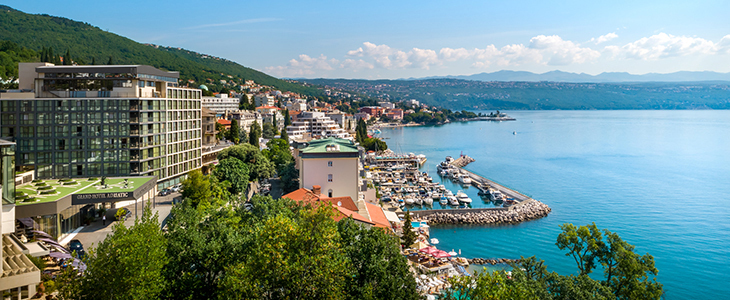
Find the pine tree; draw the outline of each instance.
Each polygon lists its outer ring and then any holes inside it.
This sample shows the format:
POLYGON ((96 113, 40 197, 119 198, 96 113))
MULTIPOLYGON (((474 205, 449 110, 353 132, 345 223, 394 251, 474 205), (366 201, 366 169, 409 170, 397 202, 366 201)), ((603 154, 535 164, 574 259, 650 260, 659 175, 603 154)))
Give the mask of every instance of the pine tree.
POLYGON ((63 65, 70 65, 72 64, 71 60, 70 51, 68 48, 67 51, 64 57, 63 61, 63 65))
POLYGON ((409 247, 414 243, 415 243, 417 237, 416 233, 412 230, 413 228, 411 222, 411 220, 410 211, 405 211, 404 225, 402 229, 403 232, 401 238, 405 247, 409 247))

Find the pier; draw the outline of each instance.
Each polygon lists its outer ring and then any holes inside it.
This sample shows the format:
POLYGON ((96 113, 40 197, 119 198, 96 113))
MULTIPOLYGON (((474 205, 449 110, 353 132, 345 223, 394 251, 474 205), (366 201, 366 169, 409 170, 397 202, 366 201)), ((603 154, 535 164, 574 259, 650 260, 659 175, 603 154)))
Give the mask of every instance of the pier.
POLYGON ((451 162, 451 165, 455 166, 459 168, 462 174, 468 174, 472 180, 472 185, 485 192, 487 188, 491 188, 499 191, 508 197, 513 198, 521 202, 532 199, 532 198, 519 192, 499 184, 493 181, 478 175, 474 173, 463 168, 470 163, 476 161, 469 156, 463 155, 451 162))

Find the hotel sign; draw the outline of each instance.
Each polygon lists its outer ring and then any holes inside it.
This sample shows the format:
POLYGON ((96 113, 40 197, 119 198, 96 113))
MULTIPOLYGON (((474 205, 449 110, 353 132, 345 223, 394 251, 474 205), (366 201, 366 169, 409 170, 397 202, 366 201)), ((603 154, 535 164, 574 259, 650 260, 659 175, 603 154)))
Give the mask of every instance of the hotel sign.
POLYGON ((85 204, 106 202, 113 202, 127 200, 134 200, 133 193, 131 192, 116 192, 112 193, 106 193, 84 194, 76 194, 72 195, 72 205, 85 204))

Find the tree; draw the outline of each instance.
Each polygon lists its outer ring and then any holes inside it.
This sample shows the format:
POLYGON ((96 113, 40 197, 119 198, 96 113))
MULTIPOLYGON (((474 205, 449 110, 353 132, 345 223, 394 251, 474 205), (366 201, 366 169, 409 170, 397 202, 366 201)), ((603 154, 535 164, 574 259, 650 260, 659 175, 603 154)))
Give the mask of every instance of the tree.
POLYGON ((413 244, 415 243, 417 237, 416 233, 412 230, 413 228, 412 226, 410 213, 411 212, 407 211, 405 212, 404 225, 401 232, 403 232, 401 238, 405 247, 409 247, 413 244))
MULTIPOLYGON (((279 213, 269 213, 248 221, 250 225, 245 228, 248 248, 241 261, 226 268, 226 276, 217 287, 228 292, 228 298, 245 299, 341 299, 345 296, 344 292, 345 276, 349 269, 349 263, 341 247, 336 223, 332 218, 335 209, 328 205, 307 205, 300 208, 279 213)), ((289 199, 274 200, 268 197, 265 201, 276 203, 291 203, 289 199)), ((256 211, 266 210, 258 199, 253 204, 256 211)), ((252 216, 259 213, 253 211, 252 216)))
POLYGON ((191 206, 202 210, 206 210, 210 208, 217 208, 228 202, 228 194, 223 190, 227 186, 224 184, 218 184, 216 177, 208 175, 203 175, 200 170, 193 170, 188 173, 188 177, 182 182, 182 197, 191 203, 191 206))
POLYGON ((255 146, 248 144, 239 144, 222 150, 218 155, 219 162, 230 157, 234 157, 240 160, 244 163, 248 165, 250 173, 249 174, 249 180, 254 181, 265 178, 269 178, 273 175, 275 168, 274 164, 255 146))
POLYGON ((261 129, 258 124, 257 121, 254 121, 251 126, 250 128, 249 137, 249 143, 257 148, 259 148, 259 139, 261 136, 261 129))
POLYGON ((226 134, 226 139, 230 140, 231 141, 235 144, 239 144, 240 142, 240 129, 238 121, 234 119, 234 120, 231 121, 231 127, 226 134))
POLYGON ((361 143, 361 144, 368 138, 367 133, 367 126, 366 122, 362 119, 359 119, 356 128, 356 142, 361 143))
POLYGON ((400 252, 398 245, 398 239, 380 228, 369 229, 357 224, 349 217, 338 222, 338 231, 342 240, 342 247, 352 266, 350 275, 346 277, 345 290, 349 299, 420 299, 415 282, 406 259, 400 252))
POLYGON ((289 137, 286 129, 287 129, 286 125, 281 131, 280 138, 288 143, 290 142, 289 137))
POLYGON ((108 59, 107 65, 112 65, 114 64, 113 57, 111 56, 109 56, 109 61, 108 59))
POLYGON ((63 61, 63 65, 71 65, 72 63, 70 54, 70 50, 68 48, 67 51, 64 57, 63 61))
POLYGON ((578 228, 568 222, 560 226, 563 231, 558 236, 556 244, 560 250, 568 249, 568 253, 564 255, 573 257, 577 265, 581 275, 587 275, 591 273, 596 266, 596 260, 603 243, 601 233, 595 224, 584 226, 578 228))
POLYGON ((248 136, 245 130, 239 130, 239 143, 243 142, 247 142, 248 140, 248 136))
POLYGON ((91 65, 96 65, 95 57, 92 57, 91 65))
POLYGON ((284 112, 284 116, 283 114, 284 120, 284 127, 291 125, 291 121, 288 109, 285 109, 284 112))
POLYGON ((271 123, 266 122, 263 125, 262 137, 266 139, 272 139, 275 137, 276 133, 274 127, 271 123))
POLYGON ((288 143, 281 139, 272 139, 267 142, 267 149, 264 149, 262 152, 269 160, 274 163, 277 173, 281 173, 286 166, 288 164, 294 160, 288 143))
POLYGON ((361 146, 363 146, 366 150, 377 151, 383 151, 387 149, 388 147, 386 142, 380 139, 376 138, 367 138, 362 141, 361 146))
POLYGON ((248 96, 244 93, 243 92, 239 102, 239 109, 244 110, 252 110, 254 109, 248 96))
POLYGON ((99 244, 98 248, 89 250, 89 256, 86 262, 87 268, 81 280, 81 295, 89 299, 158 299, 166 283, 162 272, 168 262, 166 251, 167 242, 161 230, 157 213, 152 214, 150 206, 146 206, 142 217, 130 228, 125 227, 123 222, 116 223, 111 234, 99 244))
POLYGON ((217 122, 215 124, 215 128, 217 132, 216 137, 218 140, 222 140, 223 138, 227 136, 227 131, 225 127, 221 124, 217 122))
POLYGON ((299 188, 299 173, 295 166, 295 162, 292 161, 287 164, 279 174, 281 180, 283 193, 287 194, 294 191, 299 188))
POLYGON ((249 181, 249 175, 250 171, 248 165, 247 165, 235 157, 229 157, 220 161, 213 171, 213 175, 220 181, 226 181, 230 182, 229 193, 236 195, 242 193, 247 189, 249 181))

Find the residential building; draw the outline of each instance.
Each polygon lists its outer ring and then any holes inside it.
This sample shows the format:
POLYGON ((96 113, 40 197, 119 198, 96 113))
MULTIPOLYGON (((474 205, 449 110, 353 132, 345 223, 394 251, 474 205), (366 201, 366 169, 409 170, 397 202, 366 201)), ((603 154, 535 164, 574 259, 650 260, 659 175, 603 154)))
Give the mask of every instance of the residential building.
POLYGON ((356 125, 356 120, 353 115, 344 113, 342 112, 337 112, 333 113, 327 113, 326 116, 333 120, 336 123, 343 129, 347 131, 354 130, 357 124, 356 125))
POLYGON ((359 179, 358 162, 359 152, 357 147, 353 141, 334 137, 315 140, 310 141, 307 146, 299 150, 300 168, 300 187, 320 185, 322 193, 330 198, 335 197, 343 197, 347 196, 353 199, 359 199, 359 179))
POLYGON ((36 292, 35 286, 41 282, 41 271, 30 261, 26 255, 28 249, 13 234, 15 230, 15 175, 14 170, 15 144, 11 142, 0 140, 0 164, 2 168, 0 172, 0 190, 2 210, 0 212, 0 293, 5 299, 30 299, 36 292))
POLYGON ((386 109, 393 109, 395 108, 395 104, 390 102, 384 101, 380 102, 378 102, 378 105, 386 109))
POLYGON ((307 107, 306 100, 302 99, 295 99, 294 101, 288 102, 287 103, 285 107, 290 111, 306 111, 307 107))
POLYGON ((217 123, 222 125, 225 130, 230 130, 231 126, 231 121, 224 119, 217 119, 216 121, 217 123))
POLYGON ((214 97, 202 97, 202 107, 207 108, 215 112, 216 116, 220 117, 224 116, 227 111, 235 111, 239 109, 240 99, 236 98, 229 98, 229 94, 219 94, 214 97))
POLYGON ((414 99, 409 99, 411 100, 405 100, 403 101, 406 106, 414 108, 420 106, 420 102, 414 99))
POLYGON ((163 188, 180 182, 188 171, 201 167, 201 89, 178 87, 179 72, 164 71, 145 65, 56 66, 48 63, 19 63, 20 92, 0 93, 0 136, 16 142, 16 168, 21 171, 33 170, 35 177, 41 179, 79 177, 154 176, 159 179, 159 187, 163 188))
POLYGON ((248 133, 250 129, 253 122, 257 122, 260 127, 263 123, 263 119, 260 114, 253 111, 241 110, 236 111, 228 113, 228 118, 232 120, 237 120, 241 129, 248 133))
POLYGON ((216 113, 210 109, 203 107, 201 111, 202 117, 201 115, 202 121, 201 127, 202 139, 202 147, 211 147, 216 145, 218 141, 216 135, 218 132, 215 125, 216 123, 216 113))
POLYGON ((357 120, 361 120, 368 121, 371 117, 371 115, 367 113, 363 112, 359 112, 359 113, 354 114, 354 116, 356 119, 357 120))
POLYGON ((301 188, 281 197, 291 199, 298 202, 302 202, 308 204, 319 205, 330 205, 337 211, 333 218, 336 222, 348 217, 352 218, 355 222, 368 228, 373 227, 387 228, 392 230, 392 226, 386 217, 384 212, 380 206, 374 205, 361 200, 355 202, 350 196, 332 197, 322 194, 322 189, 319 185, 315 185, 311 189, 301 188))
POLYGON ((275 100, 274 96, 266 95, 268 94, 258 94, 254 96, 255 103, 254 101, 254 103, 256 107, 263 106, 274 106, 275 104, 275 100))
POLYGON ((403 118, 404 113, 402 109, 390 109, 384 114, 391 119, 396 120, 402 120, 403 118))
POLYGON ((287 127, 287 133, 290 138, 299 139, 303 138, 304 134, 308 134, 315 138, 319 138, 334 137, 344 139, 353 139, 350 134, 322 112, 317 112, 308 111, 299 113, 296 119, 291 125, 287 127))

